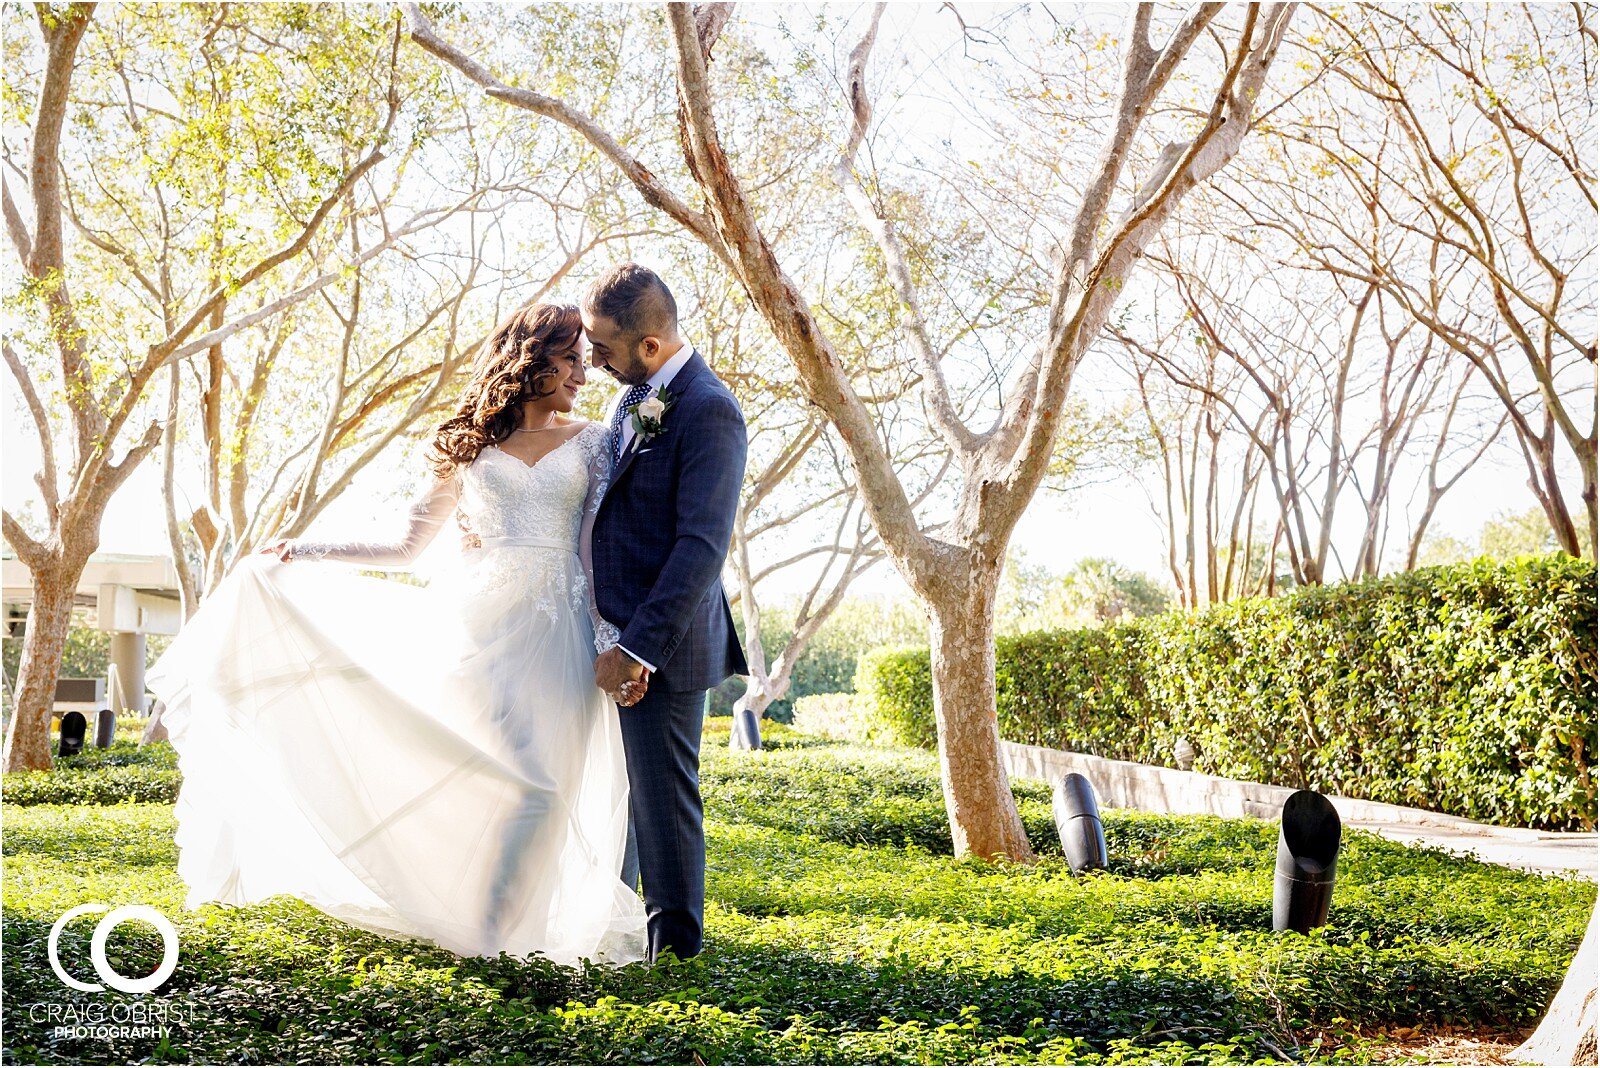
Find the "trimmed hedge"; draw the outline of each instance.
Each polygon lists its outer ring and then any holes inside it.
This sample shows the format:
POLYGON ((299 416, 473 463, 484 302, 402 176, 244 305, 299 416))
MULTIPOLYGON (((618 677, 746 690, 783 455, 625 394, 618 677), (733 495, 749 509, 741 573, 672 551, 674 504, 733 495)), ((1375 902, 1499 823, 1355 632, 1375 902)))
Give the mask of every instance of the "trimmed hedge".
MULTIPOLYGON (((1010 740, 1170 767, 1175 740, 1186 736, 1200 752, 1194 768, 1208 773, 1425 808, 1492 822, 1560 830, 1595 827, 1596 677, 1596 568, 1588 561, 1553 555, 1421 569, 1380 579, 1298 590, 1277 598, 1248 600, 1098 629, 1031 633, 997 642, 997 709, 1002 735, 1010 740)), ((857 681, 884 729, 901 744, 933 745, 931 663, 927 649, 881 649, 864 659, 857 681)))
POLYGON ((50 804, 112 805, 122 803, 174 803, 181 783, 181 776, 177 770, 144 766, 106 766, 83 771, 37 771, 7 774, 4 779, 3 800, 6 805, 26 806, 50 804))
POLYGON ((867 744, 893 742, 895 735, 883 727, 874 716, 871 701, 859 693, 840 693, 813 694, 800 697, 795 701, 793 726, 796 730, 831 740, 867 744))
POLYGON ((165 741, 139 747, 137 739, 143 725, 125 732, 120 720, 116 740, 106 749, 90 747, 73 756, 55 758, 52 770, 6 773, 3 777, 3 801, 5 805, 75 804, 108 805, 123 803, 173 803, 181 783, 175 752, 165 741))

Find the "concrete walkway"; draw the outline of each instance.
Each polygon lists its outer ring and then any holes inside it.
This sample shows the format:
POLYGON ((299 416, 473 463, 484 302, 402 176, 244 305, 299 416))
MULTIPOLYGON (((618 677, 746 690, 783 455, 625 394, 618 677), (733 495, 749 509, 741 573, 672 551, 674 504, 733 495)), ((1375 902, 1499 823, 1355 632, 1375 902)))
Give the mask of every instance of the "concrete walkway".
MULTIPOLYGON (((1099 803, 1106 808, 1124 808, 1155 812, 1277 819, 1293 789, 1002 741, 1002 758, 1012 778, 1029 778, 1053 783, 1072 771, 1082 774, 1092 783, 1099 803)), ((1495 826, 1435 812, 1344 797, 1329 796, 1344 825, 1371 831, 1396 841, 1470 853, 1484 862, 1548 874, 1574 873, 1594 881, 1600 871, 1600 837, 1593 833, 1558 833, 1495 826)))
POLYGON ((1443 848, 1455 852, 1469 852, 1483 862, 1545 874, 1577 874, 1595 882, 1600 866, 1600 836, 1590 833, 1548 833, 1478 824, 1479 831, 1366 821, 1352 821, 1347 825, 1371 831, 1398 842, 1443 848))

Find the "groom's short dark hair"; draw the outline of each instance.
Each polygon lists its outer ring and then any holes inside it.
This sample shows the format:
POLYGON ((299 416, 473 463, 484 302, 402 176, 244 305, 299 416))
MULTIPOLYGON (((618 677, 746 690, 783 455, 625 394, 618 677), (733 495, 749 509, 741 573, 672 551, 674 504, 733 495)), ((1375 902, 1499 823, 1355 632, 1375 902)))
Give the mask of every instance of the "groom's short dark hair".
POLYGON ((592 313, 613 320, 624 333, 637 337, 668 332, 677 326, 677 306, 670 290, 657 274, 645 266, 632 262, 625 262, 612 268, 593 283, 585 296, 585 306, 592 313))

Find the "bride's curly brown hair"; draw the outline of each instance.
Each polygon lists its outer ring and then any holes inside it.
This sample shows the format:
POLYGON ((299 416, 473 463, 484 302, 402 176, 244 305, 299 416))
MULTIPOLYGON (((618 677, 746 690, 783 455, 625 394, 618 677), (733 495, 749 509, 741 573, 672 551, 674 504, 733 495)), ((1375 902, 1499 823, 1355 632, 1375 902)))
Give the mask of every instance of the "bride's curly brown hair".
POLYGON ((486 340, 475 360, 472 377, 464 390, 455 415, 437 426, 429 454, 430 467, 442 478, 448 478, 456 467, 470 464, 485 447, 507 440, 519 424, 523 402, 551 394, 554 388, 541 385, 558 372, 552 358, 571 349, 583 331, 579 310, 575 305, 530 303, 509 315, 486 340))

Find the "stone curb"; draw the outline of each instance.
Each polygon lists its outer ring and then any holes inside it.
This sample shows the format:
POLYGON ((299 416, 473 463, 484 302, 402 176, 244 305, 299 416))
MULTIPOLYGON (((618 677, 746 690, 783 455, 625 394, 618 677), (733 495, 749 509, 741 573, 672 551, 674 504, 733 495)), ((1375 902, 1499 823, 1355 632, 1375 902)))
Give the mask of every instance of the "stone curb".
MULTIPOLYGON (((1079 772, 1091 780, 1102 806, 1179 814, 1205 814, 1231 817, 1278 818, 1285 800, 1295 791, 1290 788, 1226 778, 1189 771, 1111 759, 1031 745, 1002 741, 1002 760, 1010 777, 1036 779, 1052 783, 1069 772, 1079 772)), ((1528 828, 1504 827, 1414 808, 1330 795, 1329 799, 1344 822, 1413 825, 1529 842, 1563 837, 1558 834, 1528 828)))

